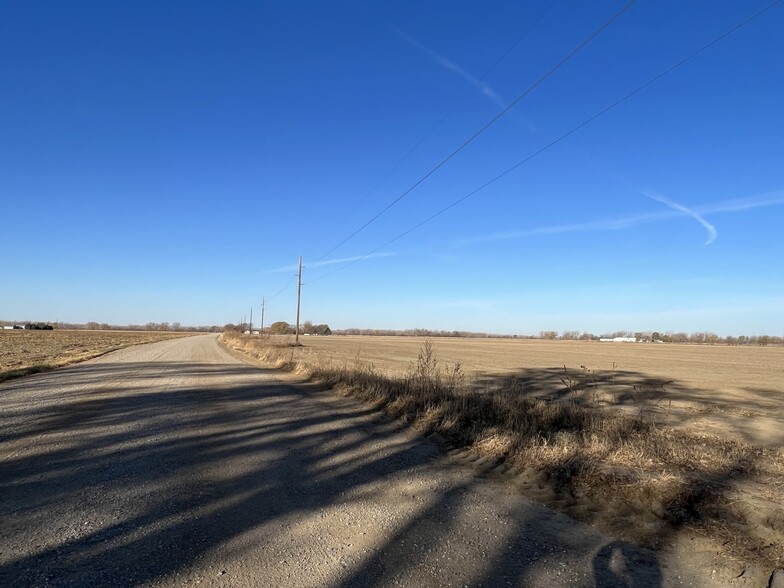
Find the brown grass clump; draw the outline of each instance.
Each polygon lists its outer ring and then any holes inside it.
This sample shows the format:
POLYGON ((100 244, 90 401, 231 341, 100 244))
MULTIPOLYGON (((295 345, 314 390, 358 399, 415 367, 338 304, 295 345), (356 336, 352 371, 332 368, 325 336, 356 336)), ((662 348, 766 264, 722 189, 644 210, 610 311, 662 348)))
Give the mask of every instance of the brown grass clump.
POLYGON ((286 341, 223 335, 224 341, 230 346, 269 363, 292 370, 381 409, 393 417, 403 419, 425 433, 440 433, 450 444, 479 454, 488 461, 504 463, 520 473, 521 487, 577 516, 602 523, 613 531, 652 547, 660 544, 673 530, 687 526, 726 541, 727 548, 742 556, 780 566, 784 563, 784 510, 770 513, 751 500, 738 508, 738 483, 752 479, 770 481, 769 488, 778 488, 777 498, 784 487, 784 450, 756 448, 740 442, 658 425, 645 411, 644 397, 636 414, 608 409, 602 402, 577 403, 571 397, 577 382, 566 375, 563 381, 566 393, 558 401, 523 395, 512 380, 491 389, 469 385, 460 365, 440 365, 433 343, 426 341, 405 376, 381 375, 367 362, 336 364, 306 350, 292 351, 286 341))

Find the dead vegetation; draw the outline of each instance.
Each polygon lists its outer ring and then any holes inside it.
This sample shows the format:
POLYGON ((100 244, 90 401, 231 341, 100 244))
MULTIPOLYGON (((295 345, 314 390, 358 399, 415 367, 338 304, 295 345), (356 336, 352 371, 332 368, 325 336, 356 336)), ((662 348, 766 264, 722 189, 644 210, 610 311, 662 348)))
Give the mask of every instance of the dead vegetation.
POLYGON ((0 382, 13 378, 46 371, 85 360, 132 345, 147 343, 188 335, 181 333, 122 331, 55 330, 49 331, 27 330, 0 330, 0 382))
POLYGON ((667 382, 657 382, 659 395, 650 385, 632 384, 623 393, 634 397, 634 410, 611 410, 619 401, 619 390, 605 391, 602 383, 616 379, 613 373, 599 377, 583 365, 580 370, 563 369, 561 394, 538 397, 526 394, 517 378, 504 379, 494 386, 468 379, 459 364, 446 365, 439 362, 434 344, 426 340, 404 376, 383 375, 358 357, 354 361, 334 362, 322 356, 296 352, 283 341, 223 335, 230 347, 282 368, 292 370, 404 420, 424 433, 439 433, 452 448, 455 459, 480 464, 486 470, 511 470, 519 487, 529 495, 642 544, 657 548, 678 530, 686 528, 717 539, 729 555, 779 567, 784 563, 784 449, 753 446, 733 439, 720 438, 660 424, 653 418, 667 382), (765 491, 745 494, 750 485, 765 491))

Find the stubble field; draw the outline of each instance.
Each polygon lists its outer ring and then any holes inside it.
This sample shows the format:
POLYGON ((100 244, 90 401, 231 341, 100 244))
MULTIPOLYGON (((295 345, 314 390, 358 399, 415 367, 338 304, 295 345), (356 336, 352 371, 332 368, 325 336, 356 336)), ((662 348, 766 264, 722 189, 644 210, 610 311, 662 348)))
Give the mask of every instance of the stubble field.
MULTIPOLYGON (((784 347, 755 347, 577 341, 436 338, 431 340, 440 365, 450 368, 459 363, 469 383, 480 388, 491 388, 516 383, 523 394, 551 400, 568 392, 566 399, 584 404, 590 402, 635 414, 641 410, 656 420, 696 430, 707 430, 753 444, 774 447, 784 446, 784 347)), ((295 352, 312 362, 318 358, 348 365, 365 364, 386 375, 399 376, 411 371, 425 338, 345 336, 317 337, 301 337, 302 348, 295 352)))
POLYGON ((86 360, 127 346, 153 342, 176 337, 187 336, 183 333, 158 332, 61 330, 46 331, 28 330, 4 330, 0 331, 0 381, 19 376, 35 373, 86 360))

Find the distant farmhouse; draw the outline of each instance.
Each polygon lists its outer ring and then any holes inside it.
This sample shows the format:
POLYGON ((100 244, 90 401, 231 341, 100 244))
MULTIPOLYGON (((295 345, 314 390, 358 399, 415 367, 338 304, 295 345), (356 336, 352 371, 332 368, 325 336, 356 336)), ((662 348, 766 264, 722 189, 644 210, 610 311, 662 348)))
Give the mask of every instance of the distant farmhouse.
POLYGON ((600 342, 624 342, 633 343, 637 342, 637 337, 615 337, 613 338, 600 338, 600 342))

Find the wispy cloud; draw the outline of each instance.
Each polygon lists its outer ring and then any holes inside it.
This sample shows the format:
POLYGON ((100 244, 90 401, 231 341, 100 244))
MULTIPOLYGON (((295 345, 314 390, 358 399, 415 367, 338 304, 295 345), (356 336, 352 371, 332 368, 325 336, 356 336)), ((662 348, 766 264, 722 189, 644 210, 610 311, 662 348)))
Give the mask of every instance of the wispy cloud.
POLYGON ((474 243, 490 241, 508 240, 534 236, 594 231, 604 231, 625 229, 643 224, 657 222, 679 216, 681 215, 672 211, 625 217, 564 225, 554 225, 515 231, 501 232, 469 238, 459 242, 464 243, 474 243))
MULTIPOLYGON (((719 213, 738 212, 766 207, 784 205, 784 191, 775 191, 749 197, 722 201, 691 208, 671 206, 676 203, 667 202, 669 210, 618 218, 563 225, 554 225, 514 231, 492 233, 462 240, 459 242, 465 244, 516 239, 534 236, 581 232, 619 230, 686 216, 691 216, 700 220, 709 232, 708 244, 716 237, 716 229, 703 218, 707 215, 719 213)), ((662 202, 661 197, 652 199, 662 202)))
POLYGON ((395 256, 397 254, 393 252, 381 252, 372 254, 326 260, 307 265, 307 267, 312 268, 358 261, 395 256))
MULTIPOLYGON (((307 268, 309 269, 338 264, 349 263, 371 259, 389 257, 396 255, 394 252, 380 252, 374 254, 340 258, 325 260, 303 265, 303 268, 307 268)), ((297 264, 274 269, 266 270, 261 272, 261 274, 291 272, 296 272, 298 268, 297 264)))
POLYGON ((500 107, 505 107, 507 104, 488 84, 474 76, 457 64, 420 43, 403 30, 391 24, 387 24, 388 28, 399 36, 411 46, 426 54, 434 62, 444 68, 458 75, 466 80, 483 94, 489 98, 500 107))
POLYGON ((727 200, 712 204, 696 207, 692 209, 701 214, 707 214, 727 212, 735 212, 764 207, 784 204, 784 191, 773 191, 770 192, 744 198, 727 200))
POLYGON ((717 238, 718 233, 714 225, 705 220, 699 213, 679 203, 672 201, 660 194, 653 192, 642 191, 643 194, 656 201, 664 204, 673 210, 681 212, 693 218, 705 228, 708 233, 708 237, 704 245, 710 245, 717 238))

